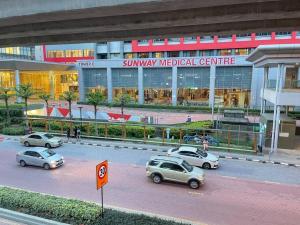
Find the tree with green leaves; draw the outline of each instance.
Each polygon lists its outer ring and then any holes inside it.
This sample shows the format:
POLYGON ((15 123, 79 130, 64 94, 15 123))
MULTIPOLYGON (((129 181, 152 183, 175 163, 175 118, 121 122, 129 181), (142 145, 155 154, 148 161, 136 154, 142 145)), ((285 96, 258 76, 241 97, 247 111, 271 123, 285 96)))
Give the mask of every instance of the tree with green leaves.
POLYGON ((46 105, 46 111, 47 117, 49 117, 48 113, 49 109, 49 101, 51 97, 51 95, 50 94, 42 93, 40 95, 39 93, 39 98, 45 101, 46 105))
POLYGON ((124 113, 124 108, 125 106, 133 101, 133 99, 129 94, 125 93, 126 94, 121 94, 116 97, 114 101, 116 102, 114 103, 120 104, 121 110, 121 114, 123 119, 124 113))
POLYGON ((77 95, 74 92, 70 91, 65 91, 62 96, 62 98, 68 102, 69 106, 69 117, 71 121, 72 118, 72 102, 76 100, 77 99, 77 95))
POLYGON ((25 112, 26 124, 27 129, 28 127, 28 113, 27 115, 28 109, 28 99, 34 95, 35 93, 34 89, 33 89, 31 84, 20 84, 19 86, 15 88, 15 90, 17 94, 17 96, 22 98, 23 100, 24 98, 25 106, 25 112))
POLYGON ((105 98, 101 91, 100 90, 96 90, 95 92, 90 91, 87 96, 87 102, 92 105, 93 105, 94 109, 94 116, 95 122, 96 134, 98 134, 97 123, 96 124, 97 112, 97 106, 98 106, 103 102, 105 98))
POLYGON ((5 88, 1 87, 0 90, 0 98, 2 101, 3 99, 5 103, 6 113, 6 123, 9 124, 10 124, 10 117, 9 106, 8 102, 9 98, 13 96, 13 94, 9 93, 13 90, 9 88, 5 88))

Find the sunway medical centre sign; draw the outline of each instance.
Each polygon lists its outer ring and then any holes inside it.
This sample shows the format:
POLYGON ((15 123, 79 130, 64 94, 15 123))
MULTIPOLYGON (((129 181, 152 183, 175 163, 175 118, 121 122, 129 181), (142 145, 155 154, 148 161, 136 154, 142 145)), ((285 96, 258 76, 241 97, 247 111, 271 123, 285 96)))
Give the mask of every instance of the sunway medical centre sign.
POLYGON ((181 67, 209 67, 213 65, 218 66, 247 66, 252 64, 246 61, 246 57, 240 56, 215 56, 213 57, 189 57, 183 58, 185 57, 179 58, 160 58, 138 59, 111 59, 87 61, 82 61, 78 62, 78 66, 82 68, 132 68, 142 67, 146 68, 181 67))
POLYGON ((234 65, 235 63, 235 58, 233 57, 204 57, 202 58, 178 58, 156 59, 143 59, 145 60, 137 59, 127 59, 123 60, 123 67, 177 67, 186 67, 201 66, 222 65, 234 65))

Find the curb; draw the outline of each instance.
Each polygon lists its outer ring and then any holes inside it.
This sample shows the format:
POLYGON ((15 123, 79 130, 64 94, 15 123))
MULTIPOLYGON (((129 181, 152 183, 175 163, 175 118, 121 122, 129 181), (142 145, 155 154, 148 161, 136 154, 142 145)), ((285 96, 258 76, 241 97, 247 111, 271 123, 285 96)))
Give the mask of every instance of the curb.
MULTIPOLYGON (((168 151, 166 150, 162 150, 154 148, 137 147, 129 146, 118 145, 95 143, 85 142, 79 141, 81 142, 71 141, 64 141, 64 143, 69 144, 87 145, 91 146, 102 147, 110 147, 116 149, 120 149, 124 148, 127 149, 136 150, 149 151, 166 153, 168 151)), ((262 163, 267 163, 275 165, 281 165, 293 167, 300 167, 300 164, 289 163, 276 161, 267 160, 259 159, 244 157, 239 157, 222 155, 218 155, 220 159, 225 159, 238 160, 255 162, 262 163)), ((15 138, 5 137, 4 140, 8 140, 19 141, 19 139, 15 138)))
POLYGON ((12 221, 24 224, 31 225, 42 225, 40 224, 47 225, 69 225, 67 224, 58 222, 42 218, 14 211, 1 208, 0 209, 0 217, 4 219, 12 220, 12 221))

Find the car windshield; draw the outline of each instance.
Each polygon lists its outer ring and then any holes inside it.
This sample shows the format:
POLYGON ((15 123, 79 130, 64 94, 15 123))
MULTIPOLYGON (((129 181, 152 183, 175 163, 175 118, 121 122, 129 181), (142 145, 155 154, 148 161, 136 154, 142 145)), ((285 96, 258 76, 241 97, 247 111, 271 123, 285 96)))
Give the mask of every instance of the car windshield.
POLYGON ((55 152, 49 149, 45 150, 42 152, 42 155, 46 158, 50 157, 56 154, 55 152))
POLYGON ((54 138, 54 136, 50 134, 45 134, 44 136, 48 139, 54 138))
POLYGON ((182 165, 188 172, 191 172, 193 170, 193 166, 191 166, 188 162, 184 161, 183 160, 182 165))
POLYGON ((196 152, 198 152, 196 153, 203 157, 207 157, 208 154, 202 150, 198 149, 197 150, 196 152))

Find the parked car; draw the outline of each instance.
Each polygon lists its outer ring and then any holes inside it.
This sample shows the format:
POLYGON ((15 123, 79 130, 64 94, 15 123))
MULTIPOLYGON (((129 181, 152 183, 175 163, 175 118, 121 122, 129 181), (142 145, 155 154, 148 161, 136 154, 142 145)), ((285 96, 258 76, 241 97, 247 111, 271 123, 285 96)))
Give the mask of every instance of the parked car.
POLYGON ((184 160, 180 158, 167 156, 152 156, 146 165, 146 172, 147 176, 151 178, 154 183, 158 184, 164 181, 170 181, 183 183, 187 183, 192 189, 196 189, 200 187, 200 185, 204 184, 204 173, 202 169, 192 166, 184 160))
POLYGON ((62 145, 63 143, 62 139, 54 136, 50 134, 41 132, 37 132, 27 135, 26 135, 20 138, 20 142, 26 146, 26 147, 33 146, 37 146, 49 148, 54 147, 58 147, 62 145))
POLYGON ((212 145, 219 146, 220 142, 217 139, 210 135, 203 136, 195 135, 184 135, 183 137, 183 141, 186 143, 190 142, 194 142, 198 144, 203 144, 203 140, 206 139, 210 145, 212 145))
POLYGON ((218 157, 212 154, 197 148, 196 147, 182 146, 183 147, 169 149, 167 154, 170 156, 179 157, 183 159, 193 166, 198 166, 204 168, 204 169, 217 168, 219 167, 219 162, 218 157))
POLYGON ((24 151, 18 152, 16 156, 16 160, 20 165, 20 166, 24 167, 27 165, 37 166, 42 167, 47 170, 52 168, 56 168, 64 164, 64 157, 47 148, 41 147, 35 147, 37 148, 32 148, 28 150, 24 151))

